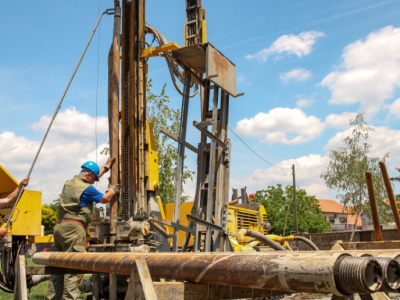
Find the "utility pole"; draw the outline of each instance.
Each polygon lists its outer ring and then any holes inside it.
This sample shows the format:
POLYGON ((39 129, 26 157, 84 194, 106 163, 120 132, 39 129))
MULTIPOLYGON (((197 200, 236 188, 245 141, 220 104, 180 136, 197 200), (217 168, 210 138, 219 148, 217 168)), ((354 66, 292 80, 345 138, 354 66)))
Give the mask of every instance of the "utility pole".
POLYGON ((296 187, 295 170, 295 166, 293 163, 292 167, 293 181, 293 193, 294 211, 295 220, 296 236, 299 233, 298 226, 297 206, 296 195, 296 187))

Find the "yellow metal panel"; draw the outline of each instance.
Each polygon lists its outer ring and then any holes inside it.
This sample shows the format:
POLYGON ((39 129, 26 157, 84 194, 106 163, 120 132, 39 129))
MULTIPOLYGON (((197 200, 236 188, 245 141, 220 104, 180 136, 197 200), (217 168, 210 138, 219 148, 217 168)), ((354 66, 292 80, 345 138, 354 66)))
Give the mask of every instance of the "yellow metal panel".
POLYGON ((232 211, 232 215, 228 215, 228 223, 229 221, 229 217, 235 217, 236 225, 236 229, 234 228, 231 229, 235 231, 229 231, 231 232, 235 232, 239 229, 243 228, 261 232, 262 233, 263 233, 263 229, 262 228, 261 223, 259 219, 258 210, 254 210, 241 207, 233 206, 229 206, 229 211, 232 211))
MULTIPOLYGON (((41 224, 42 216, 41 212, 42 200, 42 192, 25 189, 14 211, 8 231, 9 235, 23 235, 27 236, 32 235, 41 235, 41 224)), ((13 191, 18 185, 18 181, 0 164, 0 197, 5 197, 13 191)), ((12 209, 12 208, 5 208, 0 210, 0 225, 4 226, 8 220, 12 209)))
POLYGON ((165 44, 165 45, 153 47, 149 47, 144 49, 141 54, 141 58, 148 58, 156 56, 159 56, 161 53, 173 50, 179 49, 180 47, 177 43, 173 42, 172 42, 165 44))
POLYGON ((33 244, 34 243, 53 243, 54 241, 54 239, 53 235, 50 235, 46 236, 30 236, 28 239, 29 243, 33 244))
POLYGON ((207 38, 206 21, 206 15, 205 17, 206 12, 205 9, 202 9, 202 22, 201 20, 202 26, 202 42, 203 44, 207 42, 207 38))
POLYGON ((17 187, 18 183, 18 182, 5 168, 5 167, 0 164, 0 197, 3 198, 7 196, 9 194, 17 187))
MULTIPOLYGON (((191 213, 191 212, 194 202, 183 202, 182 204, 181 202, 180 213, 180 224, 184 226, 188 226, 190 224, 189 223, 186 216, 191 213)), ((162 205, 165 213, 165 219, 171 221, 173 220, 174 207, 174 203, 167 203, 162 205)), ((185 239, 186 234, 187 233, 183 231, 179 231, 178 240, 178 245, 180 248, 183 244, 185 239)), ((189 242, 189 245, 193 245, 193 236, 191 236, 191 238, 189 242)), ((167 226, 165 227, 169 228, 169 232, 173 232, 173 228, 167 226)))
POLYGON ((147 170, 146 170, 148 178, 147 183, 148 183, 147 190, 154 191, 156 191, 159 187, 158 157, 157 151, 156 149, 156 145, 153 133, 153 128, 151 123, 147 121, 146 122, 146 132, 148 144, 148 153, 147 170))
POLYGON ((11 222, 11 235, 24 235, 28 236, 41 234, 41 227, 42 215, 41 211, 42 201, 42 196, 41 192, 29 190, 24 190, 20 200, 17 205, 12 217, 11 222))

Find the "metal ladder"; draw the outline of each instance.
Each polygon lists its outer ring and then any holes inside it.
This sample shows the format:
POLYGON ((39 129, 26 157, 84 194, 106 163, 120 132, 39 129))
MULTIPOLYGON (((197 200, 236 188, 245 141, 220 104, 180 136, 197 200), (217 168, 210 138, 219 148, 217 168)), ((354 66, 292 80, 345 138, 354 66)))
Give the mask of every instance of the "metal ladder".
POLYGON ((205 16, 202 7, 201 0, 186 0, 186 12, 185 35, 185 46, 195 45, 197 44, 204 43, 203 34, 205 30, 202 25, 204 21, 205 16))

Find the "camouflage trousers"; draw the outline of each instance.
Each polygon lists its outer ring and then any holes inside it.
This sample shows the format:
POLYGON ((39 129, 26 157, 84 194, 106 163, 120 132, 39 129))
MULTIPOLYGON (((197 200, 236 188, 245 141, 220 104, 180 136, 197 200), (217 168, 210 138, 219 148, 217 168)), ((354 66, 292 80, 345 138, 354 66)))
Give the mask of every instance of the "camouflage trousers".
MULTIPOLYGON (((86 242, 86 232, 81 226, 69 223, 56 224, 54 231, 54 251, 71 252, 86 252, 85 244, 86 242)), ((81 292, 80 292, 79 288, 82 283, 83 278, 83 274, 55 274, 51 275, 47 293, 47 300, 55 300, 80 299, 81 292)))

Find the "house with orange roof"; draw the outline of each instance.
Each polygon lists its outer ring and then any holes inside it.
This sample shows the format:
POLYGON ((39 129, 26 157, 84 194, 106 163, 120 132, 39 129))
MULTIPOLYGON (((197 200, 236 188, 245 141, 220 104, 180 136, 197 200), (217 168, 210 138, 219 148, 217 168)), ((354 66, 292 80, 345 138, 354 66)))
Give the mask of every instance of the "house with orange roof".
MULTIPOLYGON (((349 211, 349 209, 344 208, 342 204, 334 200, 324 199, 318 199, 320 207, 322 213, 325 217, 327 221, 331 223, 332 229, 334 231, 340 231, 353 230, 356 219, 356 214, 349 211)), ((362 220, 360 216, 357 221, 356 229, 362 229, 362 220)))

